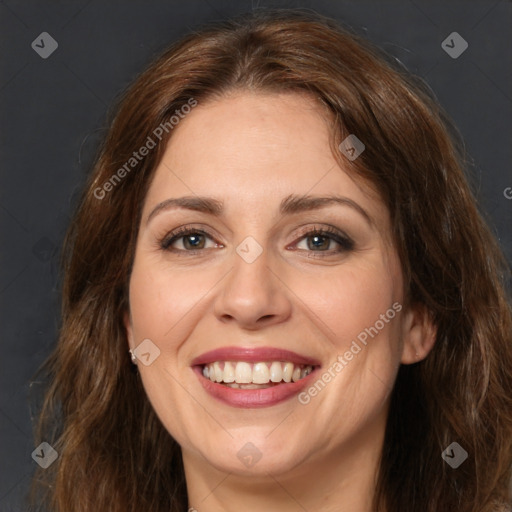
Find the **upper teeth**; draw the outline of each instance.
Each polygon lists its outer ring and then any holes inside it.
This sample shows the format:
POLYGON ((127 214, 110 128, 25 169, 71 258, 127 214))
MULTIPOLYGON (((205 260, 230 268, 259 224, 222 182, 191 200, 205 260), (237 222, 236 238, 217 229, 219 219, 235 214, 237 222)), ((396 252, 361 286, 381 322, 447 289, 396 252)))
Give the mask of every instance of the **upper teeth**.
POLYGON ((287 383, 297 381, 311 373, 312 369, 312 365, 295 365, 290 362, 278 362, 280 361, 251 363, 245 362, 231 362, 216 362, 208 364, 203 367, 203 373, 204 377, 208 378, 213 382, 235 383, 242 384, 266 384, 270 382, 277 383, 283 381, 287 383))

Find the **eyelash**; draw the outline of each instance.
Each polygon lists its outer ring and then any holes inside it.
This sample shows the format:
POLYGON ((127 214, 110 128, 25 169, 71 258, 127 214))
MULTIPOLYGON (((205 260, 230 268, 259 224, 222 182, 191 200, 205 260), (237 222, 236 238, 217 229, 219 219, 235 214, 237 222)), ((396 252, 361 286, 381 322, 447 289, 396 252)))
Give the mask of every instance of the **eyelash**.
MULTIPOLYGON (((307 237, 317 236, 331 239, 340 246, 338 249, 321 251, 317 251, 309 250, 308 252, 321 254, 313 257, 323 257, 322 254, 329 255, 336 253, 348 252, 353 250, 355 245, 352 239, 334 227, 325 227, 319 228, 315 227, 305 229, 294 244, 295 245, 307 237)), ((192 234, 204 236, 213 239, 212 235, 206 231, 188 226, 183 226, 166 235, 159 243, 161 249, 173 252, 180 255, 196 255, 206 249, 187 250, 170 248, 172 244, 180 239, 192 234)))

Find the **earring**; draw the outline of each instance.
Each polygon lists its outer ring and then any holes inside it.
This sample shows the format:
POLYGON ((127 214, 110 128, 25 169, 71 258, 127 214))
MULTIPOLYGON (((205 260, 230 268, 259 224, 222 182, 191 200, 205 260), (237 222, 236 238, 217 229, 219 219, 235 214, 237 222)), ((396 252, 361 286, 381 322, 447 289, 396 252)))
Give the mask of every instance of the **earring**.
POLYGON ((131 348, 129 351, 131 358, 132 363, 135 365, 137 365, 137 358, 133 350, 131 348))

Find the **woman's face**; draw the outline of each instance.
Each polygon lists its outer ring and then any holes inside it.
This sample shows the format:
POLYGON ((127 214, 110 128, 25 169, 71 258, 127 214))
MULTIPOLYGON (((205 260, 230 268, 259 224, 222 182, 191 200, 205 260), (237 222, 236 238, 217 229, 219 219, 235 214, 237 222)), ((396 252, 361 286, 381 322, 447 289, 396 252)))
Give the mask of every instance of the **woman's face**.
POLYGON ((130 346, 137 349, 139 371, 148 397, 165 427, 181 446, 186 465, 237 473, 283 474, 346 457, 356 452, 374 459, 383 437, 389 396, 400 363, 424 357, 414 313, 405 311, 401 267, 391 240, 389 213, 379 198, 339 167, 331 153, 326 118, 311 99, 295 94, 271 95, 241 93, 196 107, 177 125, 145 199, 130 284, 130 315, 125 319, 130 346))

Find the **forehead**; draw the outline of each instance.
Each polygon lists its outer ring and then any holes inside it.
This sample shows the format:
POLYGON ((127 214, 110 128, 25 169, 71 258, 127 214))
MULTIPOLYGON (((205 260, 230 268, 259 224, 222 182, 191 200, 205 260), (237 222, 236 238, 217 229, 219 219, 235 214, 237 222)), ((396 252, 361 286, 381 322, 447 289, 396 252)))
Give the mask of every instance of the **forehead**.
POLYGON ((260 94, 244 92, 203 104, 200 103, 176 125, 164 155, 157 169, 146 200, 144 216, 151 206, 172 197, 196 195, 217 197, 225 202, 227 212, 249 210, 254 213, 278 207, 281 200, 290 194, 313 195, 337 194, 349 197, 371 211, 377 219, 383 219, 387 213, 383 204, 370 188, 345 170, 334 157, 330 147, 329 117, 323 108, 309 96, 292 93, 284 94, 260 94))

